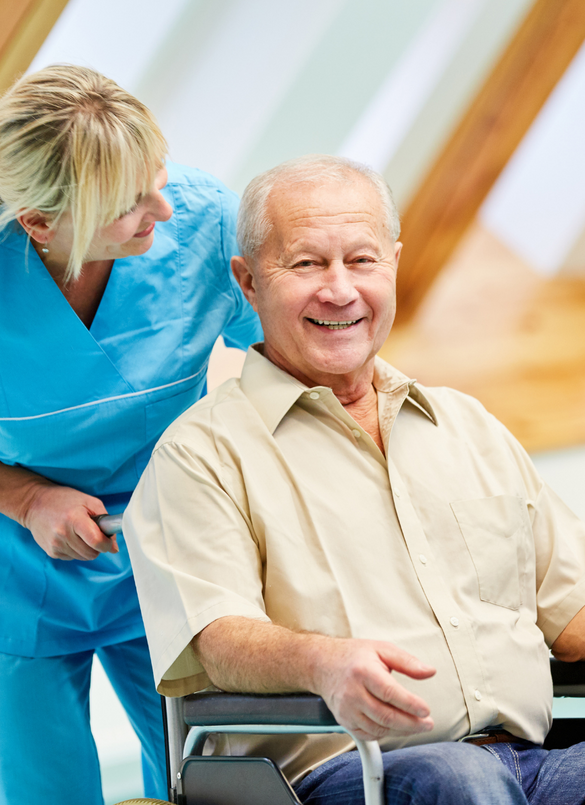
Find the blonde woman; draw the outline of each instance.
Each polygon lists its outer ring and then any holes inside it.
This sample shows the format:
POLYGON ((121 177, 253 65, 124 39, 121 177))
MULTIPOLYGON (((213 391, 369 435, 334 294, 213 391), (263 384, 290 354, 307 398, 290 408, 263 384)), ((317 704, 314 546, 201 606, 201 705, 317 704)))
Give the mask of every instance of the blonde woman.
POLYGON ((146 795, 167 799, 159 701, 153 685, 144 631, 124 540, 104 537, 91 516, 123 510, 156 441, 169 423, 204 393, 210 350, 220 333, 229 345, 244 348, 262 336, 257 319, 238 291, 228 266, 235 247, 236 197, 212 177, 196 170, 165 164, 166 144, 149 110, 113 82, 86 68, 56 65, 21 79, 0 101, 0 593, 0 803, 21 804, 26 791, 43 805, 102 805, 98 762, 88 720, 88 691, 93 653, 99 656, 141 740, 146 795))

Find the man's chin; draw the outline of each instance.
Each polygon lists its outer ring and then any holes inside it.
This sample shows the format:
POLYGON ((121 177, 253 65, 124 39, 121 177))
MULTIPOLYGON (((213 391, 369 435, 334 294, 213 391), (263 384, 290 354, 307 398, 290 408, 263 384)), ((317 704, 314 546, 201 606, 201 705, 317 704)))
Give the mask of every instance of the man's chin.
POLYGON ((365 354, 360 351, 358 354, 340 354, 336 353, 327 355, 311 356, 308 362, 312 369, 312 376, 345 376, 358 375, 362 372, 366 372, 370 371, 372 357, 369 352, 365 354))

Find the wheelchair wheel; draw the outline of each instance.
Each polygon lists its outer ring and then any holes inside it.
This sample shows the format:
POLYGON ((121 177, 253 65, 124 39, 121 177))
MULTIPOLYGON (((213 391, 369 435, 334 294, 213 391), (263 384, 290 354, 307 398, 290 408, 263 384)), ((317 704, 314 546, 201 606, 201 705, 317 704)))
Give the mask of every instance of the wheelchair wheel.
POLYGON ((130 799, 116 804, 119 805, 172 805, 172 803, 156 799, 140 798, 130 799))

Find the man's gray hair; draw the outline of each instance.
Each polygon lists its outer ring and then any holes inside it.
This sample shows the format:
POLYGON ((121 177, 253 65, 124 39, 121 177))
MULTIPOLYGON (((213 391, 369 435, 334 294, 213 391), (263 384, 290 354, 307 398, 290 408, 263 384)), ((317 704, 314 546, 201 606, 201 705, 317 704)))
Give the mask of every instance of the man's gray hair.
POLYGON ((254 258, 266 240, 273 225, 267 213, 269 196, 276 185, 287 185, 305 183, 317 185, 328 179, 346 183, 355 173, 367 180, 377 192, 386 215, 386 225, 391 236, 396 241, 400 233, 400 224, 398 212, 390 189, 383 177, 368 166, 344 157, 317 154, 304 156, 287 161, 259 175, 248 184, 242 197, 237 224, 237 238, 240 251, 243 256, 254 258))

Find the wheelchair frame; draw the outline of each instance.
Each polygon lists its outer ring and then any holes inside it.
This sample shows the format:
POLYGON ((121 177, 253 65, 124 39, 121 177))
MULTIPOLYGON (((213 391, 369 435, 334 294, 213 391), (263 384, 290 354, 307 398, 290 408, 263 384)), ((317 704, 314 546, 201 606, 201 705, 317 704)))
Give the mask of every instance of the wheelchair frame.
MULTIPOLYGON (((167 765, 170 802, 184 805, 248 805, 242 785, 253 786, 249 802, 255 805, 263 805, 263 796, 256 783, 272 781, 273 787, 266 799, 267 805, 292 805, 300 802, 278 767, 267 758, 233 758, 203 757, 203 747, 208 736, 215 733, 272 734, 305 734, 348 733, 356 744, 362 763, 364 790, 366 805, 383 805, 383 768, 380 747, 376 741, 361 741, 339 725, 321 698, 310 694, 275 695, 235 694, 220 692, 203 692, 179 698, 162 697, 167 750, 167 765), (238 764, 240 768, 220 791, 216 791, 217 779, 208 778, 209 773, 217 769, 218 761, 238 764), (186 780, 185 770, 190 765, 191 781, 186 780), (204 774, 195 780, 198 770, 204 774), (196 785, 197 791, 190 790, 196 785)), ((221 768, 225 775, 227 766, 221 768)))

